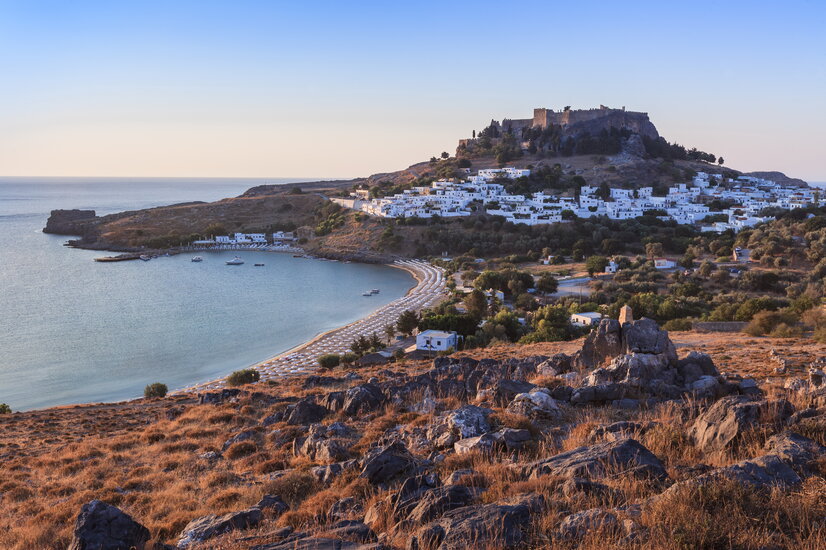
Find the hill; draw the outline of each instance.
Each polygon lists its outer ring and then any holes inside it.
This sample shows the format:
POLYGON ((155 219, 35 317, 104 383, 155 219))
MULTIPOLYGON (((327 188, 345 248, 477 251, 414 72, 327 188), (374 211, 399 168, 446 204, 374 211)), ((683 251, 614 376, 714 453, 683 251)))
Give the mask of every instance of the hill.
POLYGON ((788 390, 826 350, 812 341, 657 331, 650 323, 638 322, 617 333, 611 325, 578 342, 499 346, 434 359, 285 379, 276 385, 260 384, 204 393, 112 404, 66 407, 0 416, 0 483, 4 512, 0 519, 0 546, 13 550, 87 548, 116 541, 125 547, 214 549, 361 548, 408 548, 415 538, 419 548, 459 548, 471 540, 485 548, 674 548, 674 541, 691 548, 819 548, 824 546, 826 410, 823 390, 803 382, 788 390), (786 375, 771 374, 779 359, 789 365, 786 375), (645 370, 625 370, 628 361, 646 363, 645 370), (95 527, 116 520, 118 530, 95 527), (616 345, 637 350, 632 357, 616 345))

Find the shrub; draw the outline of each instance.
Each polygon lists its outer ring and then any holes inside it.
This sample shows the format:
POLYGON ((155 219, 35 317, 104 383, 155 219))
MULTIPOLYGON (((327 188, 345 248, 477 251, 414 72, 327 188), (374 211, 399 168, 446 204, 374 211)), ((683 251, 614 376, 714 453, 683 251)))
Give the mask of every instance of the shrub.
POLYGON ((257 447, 252 441, 242 441, 233 444, 228 448, 224 454, 229 459, 235 459, 250 455, 257 451, 257 447))
POLYGON ((167 395, 168 389, 166 385, 162 383, 157 382, 147 385, 144 390, 144 397, 148 399, 155 398, 162 398, 167 395))
POLYGON ((5 403, 0 403, 0 414, 10 414, 12 411, 10 407, 5 403))
POLYGON ((254 369, 250 368, 233 372, 232 374, 227 377, 227 383, 231 386, 237 386, 257 382, 260 380, 260 373, 254 369))
POLYGON ((326 354, 318 357, 317 360, 318 363, 321 368, 329 370, 339 365, 341 361, 341 356, 337 354, 326 354))
POLYGON ((355 353, 351 352, 347 352, 343 354, 342 354, 340 359, 342 364, 349 364, 353 363, 358 359, 358 355, 355 353))
POLYGON ((797 319, 795 315, 789 312, 762 311, 755 314, 744 330, 744 332, 752 336, 762 336, 772 333, 779 325, 783 324, 787 325, 787 329, 797 324, 797 319))

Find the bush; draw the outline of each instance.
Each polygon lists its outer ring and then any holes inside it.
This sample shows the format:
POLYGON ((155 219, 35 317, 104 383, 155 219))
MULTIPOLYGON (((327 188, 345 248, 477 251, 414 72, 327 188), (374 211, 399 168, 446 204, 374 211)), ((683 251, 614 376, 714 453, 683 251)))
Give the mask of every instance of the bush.
POLYGON ((346 364, 351 364, 355 362, 359 358, 357 354, 352 352, 347 352, 342 354, 340 358, 341 363, 346 364))
POLYGON ((744 332, 752 336, 763 336, 771 333, 782 324, 786 325, 786 329, 782 329, 787 332, 791 327, 797 325, 797 319, 795 315, 789 312, 762 311, 755 314, 744 330, 744 332))
POLYGON ((0 414, 10 414, 12 411, 10 407, 5 403, 0 403, 0 414))
POLYGON ((147 385, 144 390, 144 397, 148 399, 155 398, 162 398, 167 395, 168 389, 166 385, 162 383, 157 382, 147 385))
POLYGON ((771 331, 770 336, 776 338, 793 338, 798 337, 802 335, 802 330, 800 326, 789 325, 785 323, 780 323, 771 331))
POLYGON ((257 451, 257 447, 252 441, 243 441, 232 444, 225 452, 224 456, 229 459, 233 460, 239 458, 253 454, 257 451))
POLYGON ((230 376, 227 377, 227 383, 231 386, 238 386, 246 384, 258 382, 260 379, 260 373, 254 369, 250 368, 233 372, 230 376))
POLYGON ((341 357, 337 354, 326 354, 318 357, 317 361, 320 367, 327 370, 331 369, 339 365, 341 361, 341 357))

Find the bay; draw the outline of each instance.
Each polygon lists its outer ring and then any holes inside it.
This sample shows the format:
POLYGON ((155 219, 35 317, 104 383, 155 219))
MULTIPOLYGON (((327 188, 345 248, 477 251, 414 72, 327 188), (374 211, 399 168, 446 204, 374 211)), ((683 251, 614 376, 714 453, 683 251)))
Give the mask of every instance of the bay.
POLYGON ((392 267, 294 258, 286 253, 248 252, 200 253, 205 261, 194 264, 186 254, 139 262, 95 263, 92 258, 106 254, 63 247, 66 237, 41 233, 51 208, 92 208, 101 214, 194 200, 210 201, 239 194, 250 187, 264 183, 284 183, 288 180, 125 179, 38 179, 0 178, 0 399, 17 411, 73 403, 122 400, 140 396, 145 385, 158 381, 177 388, 219 377, 301 344, 320 333, 353 321, 404 294, 415 283, 410 274, 392 267), (226 266, 224 262, 238 253, 246 262, 241 266, 226 266), (363 290, 380 287, 381 295, 362 297, 363 290))

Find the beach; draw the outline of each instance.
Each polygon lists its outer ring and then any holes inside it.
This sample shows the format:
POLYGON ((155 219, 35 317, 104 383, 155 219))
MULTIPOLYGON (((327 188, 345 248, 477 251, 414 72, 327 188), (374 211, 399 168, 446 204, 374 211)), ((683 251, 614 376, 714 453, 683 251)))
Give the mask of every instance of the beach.
MULTIPOLYGON (((341 354, 349 351, 351 342, 360 336, 369 337, 374 333, 383 338, 385 326, 395 324, 400 314, 406 310, 419 311, 437 304, 446 297, 444 270, 423 261, 415 260, 398 260, 388 265, 409 272, 418 283, 402 297, 376 310, 369 315, 350 324, 322 333, 305 343, 250 367, 258 371, 262 381, 277 379, 286 376, 307 374, 319 368, 317 361, 319 356, 327 354, 341 354)), ((226 386, 225 378, 191 386, 178 390, 173 393, 182 393, 218 389, 226 386)))

